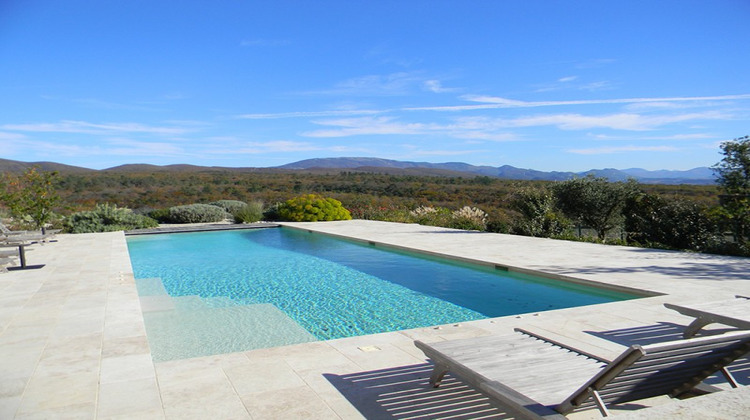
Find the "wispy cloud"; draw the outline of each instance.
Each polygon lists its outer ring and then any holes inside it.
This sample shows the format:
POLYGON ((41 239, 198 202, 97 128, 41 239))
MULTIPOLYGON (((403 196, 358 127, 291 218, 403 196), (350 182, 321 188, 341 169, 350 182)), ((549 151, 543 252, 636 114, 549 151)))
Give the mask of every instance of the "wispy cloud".
POLYGON ((402 96, 411 95, 425 90, 437 93, 452 91, 455 89, 442 86, 442 82, 434 77, 429 77, 420 71, 406 71, 386 74, 373 74, 350 78, 336 83, 330 88, 300 92, 300 94, 309 95, 344 96, 369 96, 373 97, 402 96))
POLYGON ((659 104, 659 107, 666 107, 667 104, 699 102, 722 101, 745 100, 750 99, 750 94, 737 94, 735 95, 692 97, 670 97, 648 98, 623 98, 579 100, 545 101, 523 101, 494 96, 480 95, 463 95, 460 99, 470 102, 479 103, 475 105, 456 105, 421 107, 410 107, 400 108, 404 111, 430 111, 451 112, 470 111, 488 109, 505 109, 551 107, 589 105, 622 104, 659 104))
POLYGON ((330 110, 328 111, 306 111, 296 112, 274 113, 266 113, 244 114, 238 115, 234 118, 243 119, 271 119, 294 118, 306 118, 329 117, 347 116, 374 115, 389 112, 386 110, 330 110))
POLYGON ((302 133, 303 136, 310 137, 342 137, 360 135, 407 135, 422 134, 430 130, 429 125, 420 123, 405 123, 399 122, 390 117, 379 117, 377 118, 365 117, 363 118, 356 118, 312 121, 313 123, 324 126, 337 127, 332 129, 315 130, 302 133))
POLYGON ((230 139, 230 141, 234 141, 231 148, 212 148, 205 151, 206 154, 213 155, 232 155, 245 154, 252 155, 272 153, 294 153, 303 152, 326 151, 335 153, 352 152, 366 152, 371 153, 375 151, 358 148, 345 145, 320 145, 309 142, 305 142, 282 140, 267 141, 263 142, 251 141, 237 141, 237 139, 230 139))
POLYGON ((112 138, 107 140, 105 144, 97 148, 97 154, 102 154, 124 156, 141 156, 180 157, 190 155, 178 144, 168 142, 146 141, 139 141, 126 138, 112 138))
POLYGON ((566 151, 570 153, 584 155, 595 155, 610 154, 634 152, 672 152, 678 150, 677 148, 669 146, 622 146, 618 147, 605 147, 581 149, 571 149, 566 151))
POLYGON ((0 129, 9 131, 32 132, 48 132, 67 133, 90 134, 125 133, 144 133, 164 135, 178 135, 193 131, 191 128, 168 126, 154 126, 137 123, 93 123, 81 121, 62 121, 57 123, 15 124, 8 124, 0 126, 0 129))
POLYGON ((468 155, 483 152, 480 150, 417 150, 411 152, 412 155, 423 156, 457 156, 468 155))
POLYGON ((708 112, 670 115, 648 116, 630 113, 624 113, 592 116, 579 114, 559 114, 532 116, 498 121, 498 124, 513 127, 555 126, 564 130, 578 130, 598 128, 603 128, 634 131, 649 130, 669 124, 694 120, 707 120, 728 119, 729 116, 716 111, 708 112))
POLYGON ((647 98, 624 98, 581 100, 553 101, 525 101, 511 100, 506 98, 489 96, 466 95, 461 98, 468 101, 495 105, 499 108, 518 108, 541 107, 555 106, 578 105, 619 104, 669 103, 682 102, 713 101, 725 101, 750 99, 750 94, 737 94, 735 95, 711 96, 689 97, 669 97, 647 98))
POLYGON ((443 86, 441 81, 433 79, 431 80, 427 80, 423 82, 423 86, 425 90, 435 93, 443 93, 456 91, 458 89, 452 88, 447 88, 443 86))

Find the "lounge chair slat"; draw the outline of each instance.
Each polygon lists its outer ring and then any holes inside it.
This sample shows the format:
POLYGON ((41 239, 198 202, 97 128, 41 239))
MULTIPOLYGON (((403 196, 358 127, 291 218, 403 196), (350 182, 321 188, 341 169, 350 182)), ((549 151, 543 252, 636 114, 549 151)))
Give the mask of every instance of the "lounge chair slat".
POLYGON ((452 343, 443 342, 432 345, 419 342, 414 342, 436 365, 435 372, 451 371, 483 390, 514 413, 520 412, 523 418, 540 418, 540 407, 553 408, 563 415, 579 407, 587 407, 594 404, 593 391, 597 391, 602 403, 607 404, 631 401, 657 395, 678 394, 695 386, 703 379, 750 350, 750 332, 731 332, 715 336, 703 337, 642 346, 631 346, 609 364, 605 364, 555 343, 545 343, 539 336, 520 332, 515 336, 509 335, 485 338, 458 340, 452 343), (571 389, 578 390, 570 394, 571 389))

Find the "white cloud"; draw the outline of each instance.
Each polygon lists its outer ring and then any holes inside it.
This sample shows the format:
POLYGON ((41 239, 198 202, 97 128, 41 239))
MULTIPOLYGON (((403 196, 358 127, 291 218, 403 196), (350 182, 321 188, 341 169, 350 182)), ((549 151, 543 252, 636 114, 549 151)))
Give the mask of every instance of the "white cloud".
MULTIPOLYGON (((621 104, 631 104, 660 103, 663 107, 665 103, 685 102, 708 101, 718 101, 741 100, 750 99, 750 94, 738 94, 736 95, 692 97, 674 97, 652 98, 625 98, 582 100, 552 101, 525 101, 511 100, 506 98, 480 95, 463 95, 462 99, 472 102, 476 102, 495 105, 498 108, 524 108, 575 105, 621 104)), ((439 107, 426 108, 427 109, 439 110, 439 107)))
POLYGON ((669 146, 622 146, 620 147, 605 147, 582 149, 571 149, 566 151, 570 153, 585 155, 592 155, 611 154, 633 152, 672 152, 679 149, 669 146))
POLYGON ((432 79, 434 80, 427 80, 423 82, 423 86, 425 90, 435 93, 442 93, 455 91, 457 89, 443 87, 441 81, 432 79))
POLYGON ((148 141, 138 141, 126 138, 113 138, 106 141, 107 147, 102 147, 97 150, 96 154, 100 154, 124 156, 165 156, 176 157, 189 155, 184 149, 172 143, 148 141))
POLYGON ((234 117, 240 119, 270 119, 293 118, 306 118, 325 117, 346 116, 369 115, 374 115, 386 112, 381 110, 331 110, 327 111, 319 111, 297 112, 275 113, 242 114, 234 117))
POLYGON ((456 156, 467 155, 482 152, 481 150, 418 150, 409 152, 414 155, 425 156, 456 156))
POLYGON ((327 120, 313 121, 316 124, 326 126, 339 127, 334 129, 309 131, 301 134, 307 137, 341 137, 359 135, 370 135, 399 134, 403 135, 412 134, 422 134, 430 130, 429 125, 418 123, 402 123, 394 121, 392 117, 379 117, 377 118, 366 117, 362 118, 358 118, 327 120))
POLYGON ((369 75, 350 79, 340 82, 331 90, 327 93, 337 94, 376 95, 392 96, 390 95, 404 95, 411 91, 412 87, 420 85, 423 79, 419 76, 413 73, 405 72, 400 72, 384 75, 369 75))
POLYGON ((578 76, 566 76, 568 77, 563 77, 559 79, 558 78, 558 82, 565 83, 571 82, 577 80, 578 78, 578 76))
POLYGON ((7 124, 0 127, 2 129, 11 131, 32 132, 49 132, 66 133, 89 134, 126 133, 143 133, 165 135, 180 135, 194 130, 183 127, 151 126, 138 123, 92 123, 81 121, 75 121, 65 120, 58 123, 15 124, 7 124))

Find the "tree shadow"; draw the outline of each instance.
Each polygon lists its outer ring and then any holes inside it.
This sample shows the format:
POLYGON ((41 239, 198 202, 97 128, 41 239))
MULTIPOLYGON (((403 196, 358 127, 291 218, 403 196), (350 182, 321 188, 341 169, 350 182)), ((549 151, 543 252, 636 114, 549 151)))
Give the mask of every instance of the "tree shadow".
POLYGON ((439 388, 430 387, 429 380, 433 365, 426 363, 416 365, 402 366, 378 370, 359 372, 344 375, 324 374, 325 378, 366 418, 389 419, 432 419, 436 418, 469 419, 481 418, 486 419, 507 419, 512 418, 501 407, 491 401, 487 396, 447 373, 439 388))
POLYGON ((552 267, 558 274, 573 275, 600 274, 639 274, 643 273, 658 274, 678 279, 682 278, 697 279, 708 281, 735 281, 739 280, 750 281, 750 258, 746 261, 725 261, 721 259, 709 259, 711 260, 683 262, 680 266, 655 264, 626 267, 599 266, 565 267, 552 267))

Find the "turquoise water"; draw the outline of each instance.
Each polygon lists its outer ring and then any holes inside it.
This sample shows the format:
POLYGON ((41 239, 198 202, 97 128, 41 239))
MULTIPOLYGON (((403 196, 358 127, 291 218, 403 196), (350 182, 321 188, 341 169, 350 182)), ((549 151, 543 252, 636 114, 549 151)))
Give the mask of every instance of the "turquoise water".
POLYGON ((129 236, 128 246, 144 310, 144 317, 153 352, 152 334, 174 336, 163 347, 173 353, 175 347, 189 344, 194 338, 234 323, 246 312, 251 319, 238 327, 252 330, 249 344, 242 339, 236 341, 228 351, 262 347, 321 339, 330 339, 451 323, 629 299, 636 296, 535 277, 406 253, 287 228, 129 236), (264 318, 272 325, 270 331, 287 331, 281 340, 275 338, 263 339, 269 332, 258 332, 264 318), (180 345, 172 328, 191 329, 187 324, 204 323, 193 328, 180 345))

